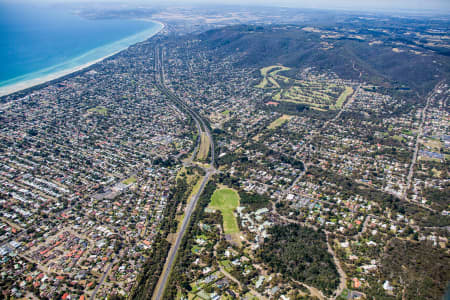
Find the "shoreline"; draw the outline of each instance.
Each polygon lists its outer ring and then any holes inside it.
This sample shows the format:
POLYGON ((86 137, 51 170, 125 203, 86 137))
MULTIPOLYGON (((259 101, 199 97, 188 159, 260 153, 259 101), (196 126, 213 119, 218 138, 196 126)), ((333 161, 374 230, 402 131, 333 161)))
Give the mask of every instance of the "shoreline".
MULTIPOLYGON (((31 79, 21 81, 0 87, 0 97, 5 97, 15 93, 23 91, 37 86, 42 85, 80 71, 96 64, 121 52, 127 49, 131 46, 144 41, 156 35, 160 32, 165 28, 165 24, 161 22, 151 20, 151 22, 159 25, 159 28, 149 35, 144 38, 134 42, 120 49, 101 57, 77 66, 70 68, 65 69, 31 79)), ((95 51, 95 48, 89 51, 74 58, 73 59, 79 58, 87 54, 91 51, 95 51)), ((26 76, 35 73, 44 71, 45 69, 22 75, 22 76, 26 76)), ((115 42, 117 43, 131 37, 127 37, 115 42)), ((58 65, 46 68, 48 69, 52 68, 56 68, 58 65)), ((138 35, 143 32, 139 32, 132 36, 138 35)), ((64 62, 60 64, 68 63, 64 62)), ((105 45, 101 47, 108 46, 105 45)))

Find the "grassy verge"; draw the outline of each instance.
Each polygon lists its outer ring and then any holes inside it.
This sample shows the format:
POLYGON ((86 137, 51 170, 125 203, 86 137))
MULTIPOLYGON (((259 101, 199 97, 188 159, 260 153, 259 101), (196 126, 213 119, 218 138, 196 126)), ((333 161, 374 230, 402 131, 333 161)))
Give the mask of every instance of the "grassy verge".
POLYGON ((210 140, 208 135, 206 134, 208 133, 202 133, 201 138, 201 145, 200 143, 199 151, 197 155, 197 159, 201 161, 207 159, 209 153, 210 145, 210 140))
MULTIPOLYGON (((198 178, 197 182, 194 186, 190 194, 187 199, 186 207, 188 206, 193 196, 198 193, 199 190, 201 186, 201 184, 204 178, 204 176, 202 176, 198 178)), ((185 217, 185 213, 183 213, 177 220, 179 221, 177 230, 177 234, 182 224, 185 217)))

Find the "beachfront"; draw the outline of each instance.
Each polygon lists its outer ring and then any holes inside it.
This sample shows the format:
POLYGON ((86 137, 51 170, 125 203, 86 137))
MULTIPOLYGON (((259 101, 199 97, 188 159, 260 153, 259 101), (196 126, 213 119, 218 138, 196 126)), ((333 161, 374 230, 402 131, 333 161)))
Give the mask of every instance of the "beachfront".
POLYGON ((4 96, 48 82, 70 74, 79 71, 116 54, 126 49, 130 46, 148 39, 155 35, 164 28, 164 24, 160 22, 151 20, 150 22, 156 24, 156 26, 128 37, 109 44, 91 50, 79 56, 54 66, 5 81, 0 83, 0 96, 4 96))

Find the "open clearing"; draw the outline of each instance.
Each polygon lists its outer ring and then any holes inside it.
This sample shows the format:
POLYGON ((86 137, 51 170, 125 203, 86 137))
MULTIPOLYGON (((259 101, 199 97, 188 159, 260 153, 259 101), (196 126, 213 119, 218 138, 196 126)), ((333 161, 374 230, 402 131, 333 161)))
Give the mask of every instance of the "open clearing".
POLYGON ((392 135, 392 139, 397 140, 395 141, 403 142, 404 140, 404 138, 403 137, 398 135, 394 135, 393 137, 392 135))
POLYGON ((310 108, 314 110, 325 112, 328 110, 317 107, 311 106, 310 108))
POLYGON ((98 107, 88 109, 88 113, 97 113, 101 115, 106 116, 108 112, 108 109, 102 106, 96 106, 98 107))
POLYGON ((290 68, 280 65, 272 65, 274 66, 269 66, 261 69, 260 71, 262 76, 265 77, 272 74, 275 75, 279 72, 283 71, 290 70, 290 68), (272 72, 269 72, 270 71, 272 72))
POLYGON ((201 184, 204 178, 204 176, 200 176, 197 181, 192 190, 188 198, 187 202, 189 203, 191 198, 196 194, 197 194, 201 186, 201 184))
POLYGON ((432 171, 434 177, 439 178, 441 177, 442 171, 440 171, 435 168, 433 168, 432 171))
POLYGON ((293 118, 293 116, 289 115, 284 115, 282 116, 271 123, 268 127, 268 129, 277 129, 275 128, 279 127, 285 123, 293 118))
POLYGON ((193 170, 195 171, 188 172, 188 170, 187 168, 183 166, 180 170, 177 175, 176 180, 180 179, 185 178, 187 183, 190 185, 193 185, 198 180, 198 176, 200 176, 197 171, 193 170))
POLYGON ((216 190, 211 197, 211 201, 209 206, 211 209, 218 210, 221 212, 223 219, 223 226, 225 234, 230 234, 232 238, 236 243, 240 244, 240 238, 239 240, 240 232, 236 218, 234 215, 234 211, 239 205, 239 195, 236 190, 228 188, 221 188, 216 190))
POLYGON ((201 142, 199 150, 197 155, 197 159, 201 161, 206 160, 208 156, 210 147, 210 141, 209 137, 206 132, 205 134, 204 131, 201 136, 201 142))
POLYGON ((338 97, 343 89, 343 87, 338 87, 332 84, 328 84, 324 82, 304 81, 300 81, 296 80, 290 88, 285 90, 283 89, 277 94, 275 95, 274 100, 276 98, 282 101, 289 101, 304 104, 321 108, 333 107, 336 102, 338 97))
POLYGON ((259 141, 260 137, 261 137, 261 133, 259 133, 252 138, 254 141, 259 141))
POLYGON ((430 138, 426 139, 421 143, 425 146, 434 151, 439 152, 442 147, 442 143, 441 141, 436 139, 435 139, 430 138))
POLYGON ((127 185, 135 183, 137 180, 138 179, 134 176, 133 176, 129 178, 124 180, 124 181, 121 182, 126 185, 127 185))

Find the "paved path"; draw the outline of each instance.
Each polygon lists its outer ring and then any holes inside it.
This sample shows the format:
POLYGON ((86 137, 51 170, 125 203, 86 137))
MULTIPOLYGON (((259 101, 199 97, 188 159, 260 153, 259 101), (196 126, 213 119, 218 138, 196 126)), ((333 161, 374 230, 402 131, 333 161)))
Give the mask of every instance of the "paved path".
POLYGON ((329 299, 325 296, 324 296, 322 292, 316 288, 299 281, 295 280, 292 279, 292 281, 299 285, 301 285, 307 288, 309 291, 311 295, 311 296, 316 297, 320 300, 329 299))
MULTIPOLYGON (((239 281, 225 270, 222 266, 219 265, 219 268, 222 273, 229 279, 233 281, 237 284, 238 284, 240 290, 242 291, 242 285, 240 281, 239 281)), ((247 286, 252 294, 255 296, 259 299, 266 300, 267 298, 255 290, 247 286)))
POLYGON ((329 239, 329 232, 325 230, 326 235, 326 239, 327 243, 328 251, 333 257, 334 262, 338 271, 340 279, 340 281, 339 285, 333 294, 333 295, 332 299, 336 299, 343 291, 346 287, 347 276, 343 269, 342 268, 338 258, 337 257, 332 247, 331 246, 329 239))

